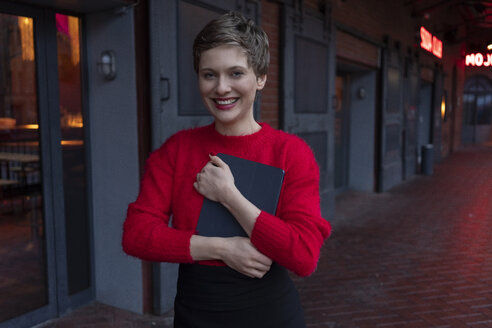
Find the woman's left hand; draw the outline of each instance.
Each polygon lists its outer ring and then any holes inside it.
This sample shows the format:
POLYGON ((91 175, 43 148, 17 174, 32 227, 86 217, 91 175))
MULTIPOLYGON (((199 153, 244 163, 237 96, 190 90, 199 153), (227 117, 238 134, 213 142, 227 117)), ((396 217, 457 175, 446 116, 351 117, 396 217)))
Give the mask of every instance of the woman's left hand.
POLYGON ((228 195, 235 189, 234 178, 228 165, 221 159, 217 156, 208 155, 210 156, 210 160, 197 175, 194 185, 196 190, 205 197, 211 200, 223 203, 228 195))

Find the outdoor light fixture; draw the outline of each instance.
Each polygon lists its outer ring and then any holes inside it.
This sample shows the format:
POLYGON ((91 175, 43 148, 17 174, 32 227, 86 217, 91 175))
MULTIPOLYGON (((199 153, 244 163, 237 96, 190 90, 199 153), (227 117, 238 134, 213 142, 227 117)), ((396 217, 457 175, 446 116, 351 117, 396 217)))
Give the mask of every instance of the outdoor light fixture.
POLYGON ((360 87, 357 92, 357 95, 360 100, 361 98, 361 100, 366 98, 366 89, 362 87, 360 87))
POLYGON ((97 64, 99 72, 104 78, 105 80, 110 81, 116 78, 115 52, 108 50, 101 53, 99 62, 97 64))
POLYGON ((445 95, 442 96, 441 107, 441 117, 444 122, 446 118, 446 99, 445 95))
POLYGON ((492 43, 488 45, 487 48, 488 50, 492 50, 492 43))

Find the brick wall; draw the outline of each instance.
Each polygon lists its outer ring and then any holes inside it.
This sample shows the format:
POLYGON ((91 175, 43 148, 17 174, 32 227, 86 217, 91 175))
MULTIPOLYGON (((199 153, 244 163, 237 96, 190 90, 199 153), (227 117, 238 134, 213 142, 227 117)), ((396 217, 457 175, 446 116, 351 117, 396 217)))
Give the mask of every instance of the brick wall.
MULTIPOLYGON (((461 50, 460 45, 450 46, 443 40, 443 58, 439 59, 426 51, 420 48, 419 35, 420 26, 424 26, 432 33, 437 30, 435 21, 449 18, 453 18, 454 12, 443 12, 428 19, 411 17, 411 8, 400 1, 364 0, 333 0, 332 5, 332 16, 334 21, 358 32, 374 40, 381 42, 384 36, 388 35, 392 41, 399 42, 402 54, 406 53, 409 48, 419 51, 419 62, 422 66, 421 77, 425 80, 432 82, 433 78, 433 70, 436 65, 442 65, 444 73, 444 90, 447 95, 448 108, 452 108, 454 112, 442 125, 441 152, 442 157, 447 156, 451 150, 459 147, 460 141, 462 107, 461 100, 464 71, 463 65, 458 64, 461 60, 461 50), (457 96, 453 97, 453 70, 455 66, 457 71, 456 76, 457 80, 456 87, 457 96)), ((346 38, 339 38, 343 35, 337 32, 337 57, 352 59, 359 57, 358 63, 368 65, 366 54, 370 54, 363 42, 352 42, 348 46, 346 38), (346 50, 338 49, 339 45, 346 50)))
POLYGON ((270 47, 270 64, 268 74, 267 83, 262 92, 261 99, 261 121, 266 122, 275 128, 279 128, 279 55, 279 34, 280 22, 279 18, 280 14, 280 8, 278 4, 264 0, 262 0, 261 16, 261 25, 265 32, 268 34, 270 47))
MULTIPOLYGON (((413 49, 419 52, 419 62, 422 68, 422 78, 432 81, 433 77, 433 71, 436 65, 442 66, 444 73, 444 89, 448 96, 448 105, 454 111, 442 125, 442 156, 445 157, 451 150, 459 147, 461 139, 462 93, 463 84, 466 77, 460 45, 451 46, 443 42, 443 58, 439 59, 426 51, 420 48, 419 32, 420 26, 424 26, 432 33, 437 29, 435 21, 439 19, 444 19, 456 13, 448 12, 441 13, 439 17, 433 16, 429 19, 413 17, 411 13, 412 8, 400 1, 382 0, 331 0, 331 4, 333 21, 378 42, 382 42, 384 37, 388 35, 392 41, 400 44, 401 53, 406 54, 408 49, 413 49), (456 96, 453 96, 453 70, 456 66, 456 96)), ((280 13, 281 5, 275 1, 269 0, 262 0, 261 16, 261 25, 269 36, 270 43, 271 61, 268 76, 268 82, 262 93, 261 104, 261 119, 276 128, 280 126, 279 117, 280 107, 279 82, 280 30, 280 13)), ((375 46, 356 38, 345 32, 337 30, 336 51, 337 57, 364 65, 375 67, 379 57, 379 49, 375 46)), ((325 1, 315 0, 304 0, 304 7, 313 10, 320 11, 324 6, 325 1)))
POLYGON ((316 10, 316 11, 320 10, 321 2, 322 4, 323 0, 304 0, 305 2, 305 6, 316 10))
POLYGON ((336 31, 336 54, 337 58, 341 58, 364 65, 375 68, 379 67, 379 62, 380 54, 379 47, 362 40, 342 31, 336 31))
POLYGON ((357 1, 349 0, 345 1, 339 0, 334 0, 332 6, 332 16, 334 21, 350 27, 378 41, 382 41, 384 35, 389 34, 393 39, 402 42, 402 49, 406 49, 407 46, 413 46, 414 40, 416 23, 411 18, 409 8, 402 6, 400 1, 387 1, 375 0, 357 1))

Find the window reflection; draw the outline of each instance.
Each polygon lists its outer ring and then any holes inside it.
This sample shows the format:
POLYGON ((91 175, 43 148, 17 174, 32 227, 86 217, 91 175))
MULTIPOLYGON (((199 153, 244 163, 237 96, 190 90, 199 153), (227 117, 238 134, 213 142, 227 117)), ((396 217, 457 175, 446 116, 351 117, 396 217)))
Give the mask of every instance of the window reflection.
POLYGON ((36 68, 32 18, 4 14, 0 13, 0 296, 0 322, 33 310, 47 304, 47 291, 44 222, 43 215, 40 170, 38 114, 36 82, 36 68))
POLYGON ((83 117, 80 57, 80 43, 79 18, 71 16, 56 14, 58 67, 59 78, 61 142, 62 150, 64 189, 67 254, 67 265, 69 294, 73 294, 90 287, 90 256, 89 229, 87 208, 85 154, 83 131, 84 121, 83 117))

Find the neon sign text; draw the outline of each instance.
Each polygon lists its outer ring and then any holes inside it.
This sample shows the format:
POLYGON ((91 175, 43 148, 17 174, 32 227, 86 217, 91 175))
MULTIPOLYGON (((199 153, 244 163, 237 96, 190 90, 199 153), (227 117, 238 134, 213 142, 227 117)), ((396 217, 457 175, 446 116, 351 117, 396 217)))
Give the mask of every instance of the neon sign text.
POLYGON ((442 58, 442 53, 443 45, 441 40, 440 40, 435 36, 434 36, 428 31, 423 27, 421 27, 420 30, 421 43, 420 46, 424 49, 434 54, 437 58, 442 58))
POLYGON ((485 66, 487 67, 492 66, 492 53, 488 54, 474 53, 475 54, 470 54, 466 55, 465 64, 467 66, 479 66, 477 67, 485 66))

